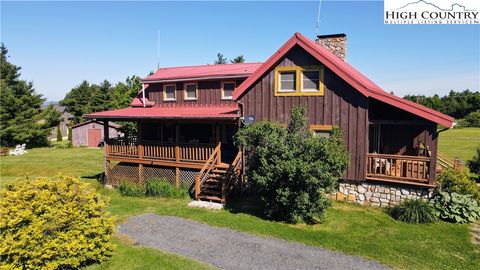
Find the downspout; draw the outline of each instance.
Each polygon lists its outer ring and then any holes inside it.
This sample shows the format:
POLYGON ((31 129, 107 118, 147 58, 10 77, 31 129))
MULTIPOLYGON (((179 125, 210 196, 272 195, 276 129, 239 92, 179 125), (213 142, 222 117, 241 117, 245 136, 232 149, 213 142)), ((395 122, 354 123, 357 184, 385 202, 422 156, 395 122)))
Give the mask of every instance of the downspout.
POLYGON ((145 85, 146 84, 142 83, 142 101, 143 107, 146 107, 145 102, 145 85))

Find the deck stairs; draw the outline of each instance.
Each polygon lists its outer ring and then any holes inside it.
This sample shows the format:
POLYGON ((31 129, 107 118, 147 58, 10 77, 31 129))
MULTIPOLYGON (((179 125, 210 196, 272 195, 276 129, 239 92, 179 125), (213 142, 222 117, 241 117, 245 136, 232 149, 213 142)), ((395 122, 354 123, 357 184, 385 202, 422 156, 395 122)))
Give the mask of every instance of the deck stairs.
POLYGON ((236 185, 241 184, 242 159, 243 155, 241 151, 238 152, 234 160, 231 164, 225 163, 221 161, 221 156, 220 143, 208 159, 199 173, 197 174, 195 182, 195 199, 198 200, 221 203, 225 203, 229 194, 234 188, 236 185))
POLYGON ((201 200, 207 201, 218 202, 223 203, 222 192, 222 183, 229 177, 228 173, 229 164, 225 163, 221 163, 215 166, 208 176, 208 178, 204 180, 201 186, 200 193, 198 197, 201 200))

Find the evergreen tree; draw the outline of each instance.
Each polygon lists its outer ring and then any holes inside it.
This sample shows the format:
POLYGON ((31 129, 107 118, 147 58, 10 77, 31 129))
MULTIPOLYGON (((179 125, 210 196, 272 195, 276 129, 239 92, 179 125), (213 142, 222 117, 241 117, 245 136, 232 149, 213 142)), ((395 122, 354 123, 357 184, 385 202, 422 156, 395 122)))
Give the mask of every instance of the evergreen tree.
POLYGON ((214 64, 226 64, 228 60, 226 60, 228 59, 224 57, 223 54, 219 53, 217 55, 217 60, 214 61, 214 64))
POLYGON ((244 63, 245 61, 244 57, 245 56, 241 55, 239 56, 238 56, 232 60, 229 61, 232 63, 244 63))
POLYGON ((59 125, 57 128, 57 133, 56 138, 57 136, 57 142, 62 141, 63 139, 60 127, 59 125))
POLYGON ((72 129, 70 126, 68 129, 68 141, 72 142, 70 141, 72 141, 72 129))
POLYGON ((92 98, 94 94, 96 86, 91 84, 85 80, 81 84, 75 87, 69 92, 66 95, 64 99, 60 101, 60 105, 66 106, 68 111, 74 116, 74 123, 81 123, 83 114, 94 112, 92 106, 92 98))
POLYGON ((54 114, 42 113, 41 106, 44 100, 41 94, 36 93, 32 83, 20 79, 20 72, 21 68, 10 63, 7 58, 8 51, 3 42, 0 47, 1 52, 0 59, 0 88, 1 92, 0 107, 0 144, 5 145, 11 145, 23 143, 30 145, 43 145, 47 143, 47 138, 50 130, 49 124, 53 122, 54 114), (50 119, 44 119, 45 116, 50 119))

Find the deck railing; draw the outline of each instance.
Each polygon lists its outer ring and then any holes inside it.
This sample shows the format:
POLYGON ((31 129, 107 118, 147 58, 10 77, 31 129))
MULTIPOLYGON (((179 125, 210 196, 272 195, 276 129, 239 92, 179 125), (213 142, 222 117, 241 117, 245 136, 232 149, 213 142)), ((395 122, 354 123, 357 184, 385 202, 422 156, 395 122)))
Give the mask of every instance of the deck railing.
POLYGON ((116 138, 107 140, 106 149, 107 156, 115 157, 136 158, 148 160, 160 160, 176 162, 183 162, 204 163, 211 155, 217 145, 213 144, 199 143, 179 143, 179 144, 167 142, 145 141, 139 142, 138 138, 116 138))
POLYGON ((415 156, 397 155, 383 154, 369 153, 367 161, 367 179, 397 182, 411 182, 415 183, 426 184, 429 182, 430 172, 430 158, 428 157, 415 156))

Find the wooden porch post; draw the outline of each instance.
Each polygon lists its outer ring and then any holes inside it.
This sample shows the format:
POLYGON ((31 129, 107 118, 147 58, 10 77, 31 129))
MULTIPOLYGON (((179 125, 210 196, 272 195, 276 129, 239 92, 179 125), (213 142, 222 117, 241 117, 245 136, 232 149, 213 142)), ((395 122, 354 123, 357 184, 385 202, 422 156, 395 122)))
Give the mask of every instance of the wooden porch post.
POLYGON ((429 184, 435 184, 436 178, 436 166, 438 147, 438 133, 436 129, 436 125, 435 125, 428 130, 430 130, 431 140, 431 152, 430 161, 429 166, 430 164, 429 171, 429 184))
POLYGON ((105 163, 104 171, 105 175, 104 184, 107 183, 110 173, 110 162, 107 157, 109 153, 109 148, 108 144, 109 136, 109 129, 108 122, 106 119, 103 123, 103 127, 104 147, 104 165, 105 163))
POLYGON ((179 130, 180 130, 178 121, 177 123, 176 121, 176 128, 175 132, 176 137, 175 154, 176 163, 177 165, 175 169, 175 183, 177 188, 181 187, 180 186, 180 170, 178 166, 178 164, 180 160, 180 156, 179 139, 179 130))
POLYGON ((138 133, 138 158, 140 162, 139 161, 138 170, 138 175, 139 183, 141 184, 145 183, 144 182, 143 164, 141 163, 143 158, 143 152, 142 133, 142 126, 140 122, 136 122, 139 124, 137 124, 138 128, 137 127, 138 133))

